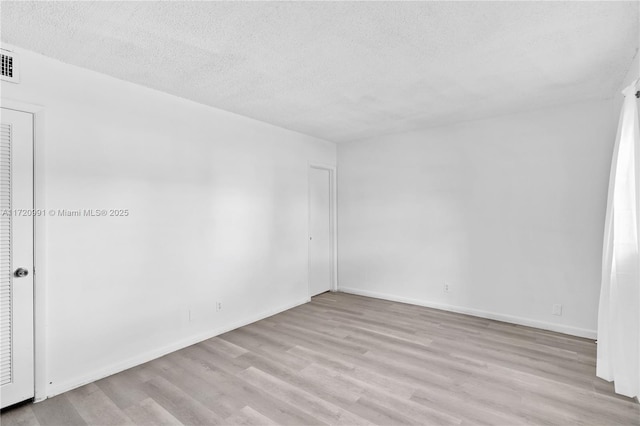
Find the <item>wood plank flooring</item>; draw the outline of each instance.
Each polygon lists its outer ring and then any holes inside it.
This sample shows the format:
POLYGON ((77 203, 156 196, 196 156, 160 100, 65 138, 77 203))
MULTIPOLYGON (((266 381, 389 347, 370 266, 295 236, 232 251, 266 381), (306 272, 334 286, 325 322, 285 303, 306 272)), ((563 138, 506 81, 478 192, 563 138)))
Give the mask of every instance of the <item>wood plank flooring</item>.
POLYGON ((121 424, 250 425, 276 424, 295 425, 489 424, 498 425, 537 424, 640 425, 640 404, 614 394, 612 385, 595 377, 596 346, 593 341, 541 330, 393 302, 339 293, 327 293, 313 298, 312 302, 50 399, 2 412, 1 425, 117 425, 121 424))

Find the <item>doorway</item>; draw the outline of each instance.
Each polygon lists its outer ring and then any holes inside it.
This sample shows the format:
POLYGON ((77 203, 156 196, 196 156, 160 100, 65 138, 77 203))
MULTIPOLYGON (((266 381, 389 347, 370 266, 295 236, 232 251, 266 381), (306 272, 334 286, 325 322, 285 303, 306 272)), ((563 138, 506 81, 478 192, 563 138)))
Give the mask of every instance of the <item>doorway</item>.
POLYGON ((34 276, 33 272, 34 256, 34 212, 33 173, 33 145, 34 137, 33 114, 1 107, 0 114, 0 248, 0 335, 1 343, 0 400, 2 408, 34 397, 34 276))
POLYGON ((335 233, 335 168, 311 165, 309 169, 309 242, 308 250, 309 256, 309 292, 311 297, 324 292, 336 290, 335 233))

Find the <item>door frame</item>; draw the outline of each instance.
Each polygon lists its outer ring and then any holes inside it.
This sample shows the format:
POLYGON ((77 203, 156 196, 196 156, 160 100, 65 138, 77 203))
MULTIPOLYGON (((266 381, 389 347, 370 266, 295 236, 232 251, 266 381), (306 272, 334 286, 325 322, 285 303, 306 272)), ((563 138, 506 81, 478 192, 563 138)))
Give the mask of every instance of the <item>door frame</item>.
MULTIPOLYGON (((47 398, 48 394, 46 344, 47 305, 46 266, 47 253, 46 248, 46 216, 34 215, 33 228, 34 226, 33 256, 34 304, 33 308, 34 322, 34 401, 41 401, 47 398)), ((6 98, 0 98, 0 107, 8 109, 31 114, 33 118, 33 201, 34 211, 46 211, 45 182, 44 172, 45 158, 44 146, 45 124, 45 111, 44 106, 6 98)))
POLYGON ((309 162, 307 170, 307 192, 308 198, 307 239, 307 292, 310 301, 311 296, 310 281, 310 240, 311 202, 311 169, 317 169, 329 171, 330 185, 330 219, 331 241, 331 277, 330 292, 336 292, 338 288, 337 261, 337 191, 336 166, 334 165, 313 162, 309 162))

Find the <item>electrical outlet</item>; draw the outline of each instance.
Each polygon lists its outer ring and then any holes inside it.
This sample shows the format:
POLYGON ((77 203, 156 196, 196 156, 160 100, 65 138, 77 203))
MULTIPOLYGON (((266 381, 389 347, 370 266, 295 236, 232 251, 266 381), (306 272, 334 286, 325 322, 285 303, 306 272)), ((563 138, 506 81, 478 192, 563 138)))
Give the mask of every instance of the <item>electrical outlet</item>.
POLYGON ((194 320, 194 314, 192 309, 188 309, 188 321, 191 322, 194 320))
POLYGON ((443 289, 443 290, 445 293, 449 293, 450 291, 450 285, 447 283, 445 283, 443 289))
POLYGON ((222 302, 216 302, 216 312, 218 312, 222 310, 222 302))
POLYGON ((552 310, 552 314, 557 316, 561 316, 562 314, 562 305, 560 304, 554 304, 552 310))

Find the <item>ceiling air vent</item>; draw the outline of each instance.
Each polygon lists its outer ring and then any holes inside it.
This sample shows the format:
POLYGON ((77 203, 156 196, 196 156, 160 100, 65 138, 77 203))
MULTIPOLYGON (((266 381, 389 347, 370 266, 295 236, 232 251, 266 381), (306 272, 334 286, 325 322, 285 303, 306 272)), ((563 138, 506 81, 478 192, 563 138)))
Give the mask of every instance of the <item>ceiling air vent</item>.
POLYGON ((0 57, 1 73, 0 77, 2 80, 17 83, 19 82, 19 77, 18 58, 17 54, 6 50, 0 49, 0 57))

